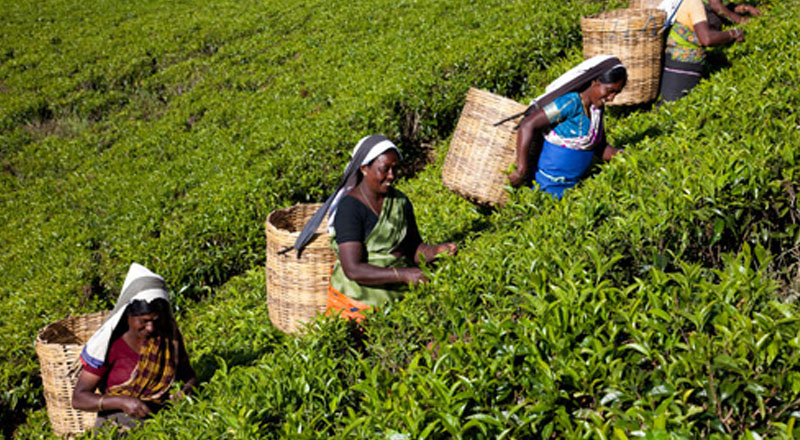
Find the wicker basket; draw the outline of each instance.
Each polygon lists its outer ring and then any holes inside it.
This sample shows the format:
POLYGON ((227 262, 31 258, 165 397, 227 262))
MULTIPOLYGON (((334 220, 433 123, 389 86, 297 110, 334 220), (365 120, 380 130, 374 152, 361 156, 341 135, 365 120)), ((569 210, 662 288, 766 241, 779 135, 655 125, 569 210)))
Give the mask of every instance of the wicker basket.
POLYGON ((287 333, 295 333, 304 328, 302 324, 313 318, 316 314, 325 312, 328 287, 332 265, 336 262, 336 256, 330 245, 330 237, 326 230, 326 221, 322 222, 315 235, 304 249, 299 260, 295 250, 285 251, 293 245, 304 225, 322 205, 318 204, 298 204, 287 208, 274 211, 268 215, 266 222, 266 285, 270 320, 274 326, 287 333))
POLYGON ((493 124, 511 115, 524 111, 527 107, 515 101, 478 89, 470 88, 466 96, 466 101, 456 128, 443 166, 442 177, 445 186, 466 199, 480 205, 502 205, 507 199, 508 195, 504 188, 507 184, 507 177, 506 173, 515 161, 517 131, 513 129, 519 121, 519 118, 497 126, 493 124))
POLYGON ((48 325, 39 331, 35 346, 39 358, 45 398, 48 415, 55 433, 60 436, 79 434, 93 427, 97 416, 95 412, 88 412, 74 409, 71 404, 72 393, 82 366, 79 357, 83 346, 104 321, 111 312, 99 312, 91 314, 70 317, 48 325))
POLYGON ((659 33, 665 22, 665 13, 657 9, 618 9, 604 12, 582 18, 581 25, 583 33, 584 57, 589 58, 596 55, 607 54, 617 56, 627 68, 628 78, 625 88, 609 105, 628 105, 648 102, 658 97, 664 40, 663 34, 659 33))
POLYGON ((661 2, 661 0, 629 0, 629 8, 636 9, 656 9, 661 2))

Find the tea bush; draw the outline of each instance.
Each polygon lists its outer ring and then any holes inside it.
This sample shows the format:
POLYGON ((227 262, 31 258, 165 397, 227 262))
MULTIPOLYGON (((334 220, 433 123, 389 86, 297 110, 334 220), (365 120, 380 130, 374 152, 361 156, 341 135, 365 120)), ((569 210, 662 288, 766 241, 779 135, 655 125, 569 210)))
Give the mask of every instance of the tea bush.
MULTIPOLYGON (((460 241, 460 255, 439 262, 430 282, 411 291, 405 299, 370 315, 362 342, 354 341, 348 324, 337 319, 320 320, 304 338, 283 337, 267 324, 261 270, 233 279, 221 288, 199 284, 176 296, 180 318, 201 376, 210 378, 198 395, 161 414, 131 436, 135 438, 316 438, 320 437, 405 438, 699 438, 790 438, 799 433, 794 427, 800 390, 798 368, 796 174, 800 124, 793 110, 798 104, 798 42, 792 38, 798 21, 796 1, 772 5, 767 16, 748 25, 747 42, 724 49, 733 67, 717 72, 684 99, 648 113, 612 111, 610 140, 628 150, 558 202, 543 193, 518 190, 504 209, 490 213, 480 211, 446 191, 438 181, 447 142, 434 144, 435 163, 400 185, 414 201, 423 234, 433 241, 455 239, 460 241)), ((235 203, 245 200, 250 175, 239 176, 218 164, 223 190, 203 182, 174 183, 165 178, 165 195, 187 183, 198 197, 179 202, 200 205, 202 200, 238 196, 235 203)), ((567 47, 554 68, 526 80, 519 93, 533 97, 541 84, 580 57, 577 51, 567 47)), ((222 209, 198 208, 217 229, 236 223, 222 209)), ((47 432, 27 424, 19 429, 20 436, 46 436, 47 432)), ((314 185, 310 176, 307 183, 321 199, 331 182, 314 185)), ((76 280, 71 288, 80 290, 84 274, 61 269, 76 280)), ((177 237, 185 224, 173 216, 168 223, 177 237)), ((288 185, 279 189, 274 203, 291 198, 288 185)), ((435 123, 452 127, 453 117, 444 116, 435 123)), ((32 415, 31 423, 43 421, 40 410, 32 415)), ((91 225, 78 230, 94 238, 91 225)), ((212 264, 206 270, 236 270, 212 264)), ((294 157, 282 162, 308 166, 294 157)), ((374 125, 375 116, 355 120, 374 125)), ((248 133, 243 125, 229 133, 248 133)), ((191 229, 198 237, 208 231, 191 229)), ((82 203, 78 197, 63 203, 82 203)))
POLYGON ((81 4, 71 1, 43 4, 22 1, 1 9, 2 45, 0 52, 0 186, 0 302, 12 312, 0 321, 0 383, 5 391, 0 399, 0 419, 7 434, 22 417, 22 409, 42 404, 32 341, 36 330, 65 315, 109 307, 130 261, 138 261, 165 275, 170 286, 191 301, 264 260, 262 221, 271 210, 297 202, 317 200, 331 189, 355 140, 372 131, 394 137, 413 158, 422 143, 449 136, 468 86, 475 85, 513 96, 531 88, 531 75, 558 59, 579 42, 578 17, 622 2, 544 2, 533 8, 526 2, 388 2, 368 0, 341 8, 328 2, 157 2, 81 4))
POLYGON ((441 196, 434 169, 425 171, 403 185, 418 207, 425 205, 423 230, 443 238, 478 225, 465 236, 459 256, 441 261, 430 283, 413 290, 406 299, 369 316, 364 347, 347 340, 343 322, 324 320, 314 332, 262 357, 256 364, 218 372, 196 400, 164 414, 133 436, 169 435, 191 437, 208 431, 222 437, 507 438, 549 437, 566 438, 789 438, 798 433, 794 427, 798 404, 797 305, 792 281, 797 267, 787 256, 796 253, 796 207, 794 203, 798 132, 797 117, 785 111, 796 105, 798 43, 785 43, 797 17, 793 5, 774 5, 767 19, 751 24, 747 43, 726 51, 734 66, 713 76, 685 99, 650 113, 622 114, 610 121, 612 141, 628 148, 626 155, 607 165, 559 203, 535 191, 516 191, 507 207, 482 219, 467 206, 441 196))

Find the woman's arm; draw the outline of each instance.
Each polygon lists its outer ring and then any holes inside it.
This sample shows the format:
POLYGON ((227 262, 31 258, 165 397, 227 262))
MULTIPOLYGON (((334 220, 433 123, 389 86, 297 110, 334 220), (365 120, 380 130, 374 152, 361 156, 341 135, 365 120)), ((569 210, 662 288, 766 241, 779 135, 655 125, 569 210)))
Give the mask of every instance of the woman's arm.
POLYGON ((346 276, 350 279, 360 284, 367 285, 376 285, 398 283, 410 283, 415 284, 426 279, 420 268, 386 268, 375 266, 364 261, 364 247, 363 242, 351 241, 338 244, 340 262, 346 276))
POLYGON ((83 370, 79 377, 73 392, 72 401, 72 406, 77 409, 93 412, 97 412, 107 410, 119 410, 124 411, 127 415, 138 418, 142 418, 148 415, 150 411, 149 407, 140 400, 129 396, 108 396, 95 394, 94 391, 100 382, 101 377, 83 370))
POLYGON ((528 161, 530 149, 536 130, 546 127, 549 123, 547 117, 541 108, 526 117, 521 121, 518 130, 516 150, 516 165, 515 170, 508 176, 510 184, 515 187, 522 184, 528 172, 528 161))
POLYGON ((732 22, 739 24, 747 22, 748 18, 738 15, 736 12, 729 9, 723 4, 721 0, 709 0, 708 4, 715 13, 721 16, 726 18, 732 22))
POLYGON ((706 47, 713 46, 719 46, 731 42, 735 40, 740 42, 744 40, 744 32, 740 29, 733 29, 726 31, 716 31, 710 28, 707 21, 702 21, 694 25, 695 32, 701 45, 706 47))

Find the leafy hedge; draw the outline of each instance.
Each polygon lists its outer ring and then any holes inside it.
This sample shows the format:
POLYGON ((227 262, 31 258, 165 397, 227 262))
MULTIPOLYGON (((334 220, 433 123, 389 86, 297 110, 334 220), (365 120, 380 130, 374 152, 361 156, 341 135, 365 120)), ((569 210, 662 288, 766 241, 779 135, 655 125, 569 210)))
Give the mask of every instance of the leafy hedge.
MULTIPOLYGON (((461 254, 441 262, 433 280, 370 318, 364 341, 355 343, 346 323, 327 319, 305 338, 284 338, 267 325, 260 269, 234 280, 221 290, 211 286, 207 300, 195 305, 190 297, 178 296, 182 322, 202 376, 211 378, 197 397, 161 414, 132 437, 313 438, 323 437, 456 438, 588 437, 607 438, 729 438, 792 437, 800 392, 798 368, 796 185, 798 132, 798 42, 791 39, 798 20, 796 3, 774 4, 767 17, 748 26, 748 42, 725 50, 733 66, 717 73, 683 100, 651 112, 610 118, 611 141, 629 150, 558 203, 536 191, 520 190, 505 209, 491 214, 479 212, 440 187, 439 174, 446 143, 437 144, 438 163, 401 184, 414 201, 424 235, 431 239, 461 239, 461 254)), ((45 434, 32 423, 44 420, 40 410, 18 434, 31 437, 45 434)), ((529 82, 534 86, 561 70, 561 66, 529 82)), ((565 66, 579 56, 568 50, 565 66)), ((522 93, 535 96, 533 86, 522 93)))
POLYGON ((800 102, 797 68, 800 44, 789 39, 798 18, 794 4, 774 5, 767 18, 749 26, 748 41, 727 51, 733 67, 717 73, 683 100, 651 112, 611 119, 611 140, 629 150, 559 203, 535 191, 517 191, 508 207, 484 218, 446 194, 441 203, 435 166, 403 184, 418 206, 425 206, 423 229, 441 237, 468 229, 459 256, 441 262, 432 282, 412 291, 406 299, 370 316, 364 343, 354 342, 344 321, 327 320, 305 338, 284 340, 254 364, 218 370, 198 398, 160 416, 133 436, 256 438, 378 437, 397 438, 633 438, 789 438, 800 433, 794 426, 799 403, 796 269, 797 231, 794 178, 798 167, 798 122, 791 110, 800 102))
POLYGON ((48 3, 18 2, 0 11, 3 38, 0 52, 0 302, 9 312, 0 323, 0 419, 8 434, 25 408, 42 404, 32 340, 37 329, 63 316, 108 307, 130 261, 138 261, 165 275, 180 296, 192 301, 264 260, 262 221, 271 210, 297 202, 320 199, 332 186, 354 142, 365 133, 378 131, 400 140, 411 156, 423 154, 422 144, 449 135, 468 86, 475 85, 509 95, 527 92, 532 83, 528 75, 556 60, 580 41, 577 17, 621 3, 561 2, 550 0, 533 9, 525 2, 470 2, 450 1, 392 2, 365 0, 341 8, 324 1, 284 2, 103 2, 89 6, 68 0, 48 3))

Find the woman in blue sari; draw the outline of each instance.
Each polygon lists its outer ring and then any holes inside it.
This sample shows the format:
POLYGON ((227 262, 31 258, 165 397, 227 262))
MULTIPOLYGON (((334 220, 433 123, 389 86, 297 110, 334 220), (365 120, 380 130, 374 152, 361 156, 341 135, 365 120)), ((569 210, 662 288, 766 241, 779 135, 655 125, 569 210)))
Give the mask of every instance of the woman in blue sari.
POLYGON ((620 151, 607 144, 603 124, 603 114, 604 104, 612 100, 624 88, 627 78, 626 69, 615 57, 599 56, 588 60, 568 72, 548 87, 548 92, 536 100, 520 123, 516 151, 516 168, 508 178, 513 187, 522 184, 529 170, 528 158, 537 130, 543 134, 544 139, 535 170, 534 178, 540 189, 560 199, 566 189, 574 187, 581 179, 589 168, 595 155, 607 161, 620 151))

